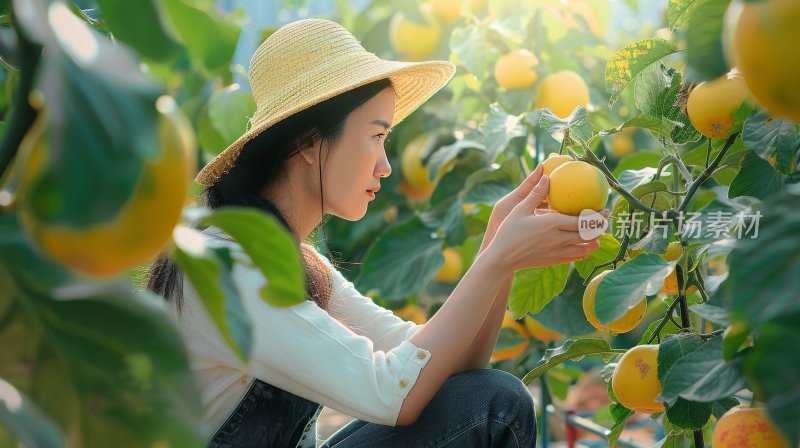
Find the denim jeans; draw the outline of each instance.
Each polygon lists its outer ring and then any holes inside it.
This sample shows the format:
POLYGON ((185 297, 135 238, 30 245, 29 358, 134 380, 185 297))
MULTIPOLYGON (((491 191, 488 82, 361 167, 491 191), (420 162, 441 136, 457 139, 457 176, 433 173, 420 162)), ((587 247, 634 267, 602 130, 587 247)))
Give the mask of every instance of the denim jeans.
POLYGON ((213 436, 209 444, 210 448, 284 447, 293 448, 304 441, 306 431, 310 431, 312 437, 316 428, 310 428, 311 418, 316 416, 322 408, 319 404, 290 393, 257 379, 255 379, 237 407, 213 436))
POLYGON ((323 446, 327 448, 382 447, 494 447, 527 448, 535 446, 536 424, 533 401, 525 385, 517 378, 507 372, 491 369, 481 369, 459 373, 448 378, 441 388, 422 412, 416 422, 410 425, 393 427, 357 420, 350 423, 331 436, 323 446))

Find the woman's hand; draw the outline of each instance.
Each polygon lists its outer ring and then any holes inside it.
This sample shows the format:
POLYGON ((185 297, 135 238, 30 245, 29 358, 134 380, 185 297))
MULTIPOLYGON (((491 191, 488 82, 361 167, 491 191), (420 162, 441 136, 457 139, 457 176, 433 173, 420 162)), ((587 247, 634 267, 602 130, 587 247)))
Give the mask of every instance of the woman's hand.
MULTIPOLYGON (((522 183, 495 203, 486 230, 482 247, 486 247, 490 243, 500 225, 517 205, 527 197, 542 177, 543 165, 539 164, 523 181, 522 183)), ((552 211, 548 208, 542 207, 535 209, 535 214, 544 214, 552 211)))
MULTIPOLYGON (((505 205, 517 202, 500 223, 492 240, 488 246, 502 262, 505 268, 512 272, 521 269, 550 266, 586 258, 599 244, 598 239, 584 240, 579 232, 579 217, 566 215, 550 210, 545 211, 538 208, 546 197, 549 190, 549 177, 541 175, 541 168, 537 167, 528 179, 504 199, 505 205), (530 184, 534 183, 525 197, 520 199, 518 190, 523 192, 530 184)), ((608 217, 608 209, 600 212, 604 217, 608 217)))

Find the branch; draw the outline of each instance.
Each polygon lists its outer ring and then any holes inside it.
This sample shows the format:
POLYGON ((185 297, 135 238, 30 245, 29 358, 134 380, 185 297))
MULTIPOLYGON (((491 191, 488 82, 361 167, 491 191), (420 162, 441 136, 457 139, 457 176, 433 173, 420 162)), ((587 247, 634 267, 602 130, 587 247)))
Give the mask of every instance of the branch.
POLYGON ((688 189, 687 195, 684 198, 678 208, 678 211, 681 212, 685 210, 696 191, 711 175, 722 160, 739 135, 739 133, 733 133, 727 140, 724 146, 714 159, 712 163, 707 167, 699 177, 692 182, 688 189))
POLYGON ((646 344, 651 344, 654 339, 658 337, 660 332, 666 324, 670 319, 672 314, 680 302, 676 299, 669 307, 666 312, 661 321, 654 331, 651 335, 646 344))
POLYGON ((622 196, 633 206, 638 209, 651 214, 661 214, 661 212, 644 204, 640 201, 624 188, 604 164, 581 139, 573 137, 573 140, 578 142, 584 148, 584 157, 573 154, 575 158, 586 162, 598 168, 607 178, 610 187, 616 191, 622 196))

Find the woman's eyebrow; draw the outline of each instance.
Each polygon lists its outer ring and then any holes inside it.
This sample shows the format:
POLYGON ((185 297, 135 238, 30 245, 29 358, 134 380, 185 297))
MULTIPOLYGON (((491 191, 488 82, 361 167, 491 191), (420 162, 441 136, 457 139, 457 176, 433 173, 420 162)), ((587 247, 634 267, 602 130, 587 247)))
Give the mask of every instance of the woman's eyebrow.
POLYGON ((374 124, 382 126, 386 129, 390 129, 390 127, 389 123, 383 120, 374 120, 370 123, 373 124, 374 124))

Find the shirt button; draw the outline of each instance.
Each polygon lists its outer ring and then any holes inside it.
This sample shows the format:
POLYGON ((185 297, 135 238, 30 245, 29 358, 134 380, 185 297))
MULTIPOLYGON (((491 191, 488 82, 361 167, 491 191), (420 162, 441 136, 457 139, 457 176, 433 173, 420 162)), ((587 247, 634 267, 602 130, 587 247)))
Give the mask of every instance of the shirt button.
POLYGON ((402 378, 399 382, 399 386, 402 388, 405 388, 407 384, 407 382, 403 379, 402 378))
POLYGON ((417 358, 421 360, 425 359, 426 355, 427 354, 423 351, 418 351, 417 356, 417 358))

